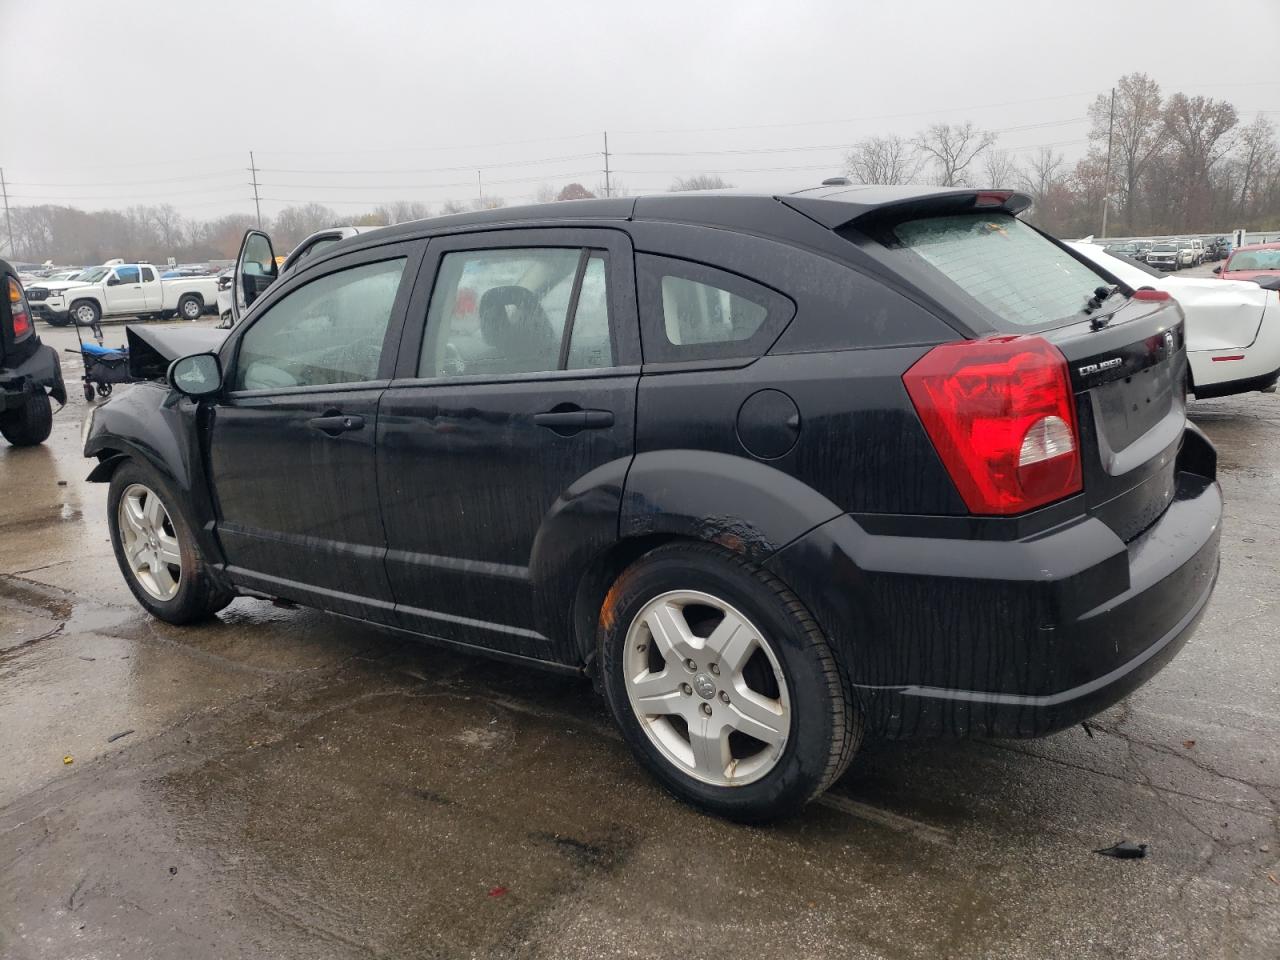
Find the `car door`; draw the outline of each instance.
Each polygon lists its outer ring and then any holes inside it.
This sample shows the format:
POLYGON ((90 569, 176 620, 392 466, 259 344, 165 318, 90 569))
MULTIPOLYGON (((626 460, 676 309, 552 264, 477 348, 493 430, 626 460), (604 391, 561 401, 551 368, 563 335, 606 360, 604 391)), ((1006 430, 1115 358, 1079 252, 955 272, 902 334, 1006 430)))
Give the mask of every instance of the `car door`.
POLYGON ((143 309, 149 312, 158 312, 163 309, 163 300, 162 285, 154 268, 145 264, 140 266, 140 276, 143 299, 143 309))
POLYGON ((279 271, 270 237, 260 230, 249 230, 244 234, 234 269, 231 302, 231 310, 234 322, 238 323, 257 300, 263 295, 279 276, 279 271))
POLYGON ((234 580, 255 589, 355 616, 390 622, 393 602, 383 562, 386 540, 378 508, 374 451, 379 398, 391 378, 406 302, 425 247, 425 240, 366 249, 300 273, 261 299, 222 351, 227 387, 214 412, 209 437, 209 463, 218 534, 234 580))
MULTIPOLYGON (((401 625, 422 633, 541 659, 559 659, 552 640, 539 631, 542 603, 570 605, 572 596, 540 597, 533 562, 536 540, 547 531, 547 518, 581 490, 595 490, 586 476, 613 477, 619 492, 634 449, 634 411, 640 363, 632 249, 627 235, 613 229, 517 229, 433 239, 423 272, 435 281, 412 306, 394 381, 382 399, 378 421, 378 478, 389 550, 386 563, 401 625)), ((617 504, 602 496, 597 520, 607 513, 598 535, 616 539, 617 504)), ((583 527, 574 538, 591 536, 583 527)))
POLYGON ((107 278, 104 289, 105 306, 104 313, 111 315, 128 315, 144 312, 146 308, 146 301, 141 279, 140 268, 136 265, 121 265, 114 268, 107 278))

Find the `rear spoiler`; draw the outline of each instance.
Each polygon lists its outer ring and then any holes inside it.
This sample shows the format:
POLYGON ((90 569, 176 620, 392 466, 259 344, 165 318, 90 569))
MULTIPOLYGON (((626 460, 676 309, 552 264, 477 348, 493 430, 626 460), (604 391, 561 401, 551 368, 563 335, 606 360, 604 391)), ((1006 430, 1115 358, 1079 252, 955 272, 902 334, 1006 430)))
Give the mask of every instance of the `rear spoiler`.
POLYGON ((976 210, 997 211, 1015 215, 1031 206, 1032 198, 1027 194, 1009 190, 979 190, 959 188, 937 188, 936 192, 916 194, 895 202, 871 204, 857 202, 859 190, 839 191, 819 197, 788 195, 779 197, 781 202, 831 230, 838 230, 866 217, 900 219, 913 216, 934 216, 976 210))

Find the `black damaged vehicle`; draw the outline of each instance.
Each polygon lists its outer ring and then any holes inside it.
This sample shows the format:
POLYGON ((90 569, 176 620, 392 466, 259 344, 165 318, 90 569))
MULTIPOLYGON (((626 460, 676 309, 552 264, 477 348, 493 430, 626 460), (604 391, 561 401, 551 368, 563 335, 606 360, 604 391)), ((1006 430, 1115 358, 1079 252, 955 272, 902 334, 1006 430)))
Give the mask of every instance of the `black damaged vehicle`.
POLYGON ((42 443, 51 434, 53 410, 50 397, 63 406, 67 400, 59 356, 53 348, 43 345, 36 333, 32 315, 16 270, 0 258, 0 434, 14 446, 30 446, 42 443))
MULTIPOLYGON (((864 735, 1037 737, 1072 725, 1123 698, 1168 662, 1192 634, 1216 583, 1222 505, 1213 446, 1185 417, 1186 365, 1182 311, 1164 292, 1130 288, 1017 218, 1030 201, 1016 192, 833 186, 786 195, 679 195, 583 201, 444 217, 366 233, 330 246, 275 283, 241 286, 254 301, 233 333, 133 330, 131 359, 146 382, 98 407, 85 444, 96 481, 109 482, 110 529, 120 567, 140 604, 175 624, 211 615, 239 594, 283 598, 515 664, 592 675, 638 759, 675 794, 723 816, 760 821, 796 810, 843 774, 864 735)), ((251 232, 241 259, 273 260, 267 237, 251 232)))

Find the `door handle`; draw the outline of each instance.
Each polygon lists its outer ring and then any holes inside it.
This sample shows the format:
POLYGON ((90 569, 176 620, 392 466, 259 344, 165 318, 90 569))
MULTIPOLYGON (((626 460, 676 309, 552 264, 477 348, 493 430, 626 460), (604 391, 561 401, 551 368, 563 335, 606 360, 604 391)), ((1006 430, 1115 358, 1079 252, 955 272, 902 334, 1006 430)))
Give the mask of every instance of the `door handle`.
POLYGON ((364 417, 337 413, 331 413, 320 417, 313 418, 307 421, 307 425, 331 437, 335 437, 345 432, 363 429, 364 425, 364 417))
POLYGON ((549 428, 558 433, 568 434, 586 429, 601 429, 613 426, 614 417, 611 411, 579 408, 575 406, 567 409, 562 408, 533 415, 533 420, 536 425, 549 428))

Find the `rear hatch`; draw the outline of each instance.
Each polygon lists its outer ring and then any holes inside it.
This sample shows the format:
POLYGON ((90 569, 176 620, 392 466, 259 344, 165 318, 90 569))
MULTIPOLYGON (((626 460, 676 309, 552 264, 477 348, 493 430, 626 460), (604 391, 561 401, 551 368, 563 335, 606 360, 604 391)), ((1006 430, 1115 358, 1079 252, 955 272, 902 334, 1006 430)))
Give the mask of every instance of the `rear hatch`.
POLYGON ((1182 310, 1166 293, 1151 290, 1135 291, 1084 258, 1043 235, 1015 216, 1027 199, 1016 194, 987 192, 948 197, 943 203, 916 203, 862 217, 838 231, 912 285, 958 328, 974 337, 1039 337, 1053 345, 1065 359, 1077 417, 1083 497, 1087 511, 1107 523, 1125 541, 1131 540, 1158 518, 1174 497, 1176 458, 1185 428, 1186 345, 1182 310))

